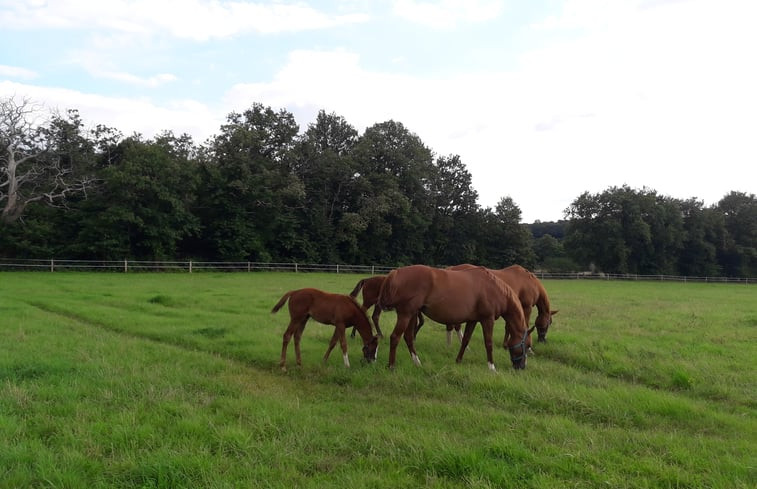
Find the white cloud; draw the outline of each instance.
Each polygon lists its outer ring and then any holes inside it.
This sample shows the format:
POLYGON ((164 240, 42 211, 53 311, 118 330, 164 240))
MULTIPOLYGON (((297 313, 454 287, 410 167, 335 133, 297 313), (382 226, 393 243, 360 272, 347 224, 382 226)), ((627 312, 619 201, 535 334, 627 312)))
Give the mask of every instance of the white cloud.
POLYGON ((116 129, 127 135, 137 132, 149 138, 165 130, 170 130, 177 134, 186 133, 192 135, 197 143, 201 143, 208 137, 216 134, 222 122, 218 110, 192 100, 173 100, 160 105, 141 98, 109 97, 84 93, 79 91, 22 84, 6 81, 0 81, 0 97, 10 97, 20 94, 35 102, 43 103, 46 108, 54 110, 78 109, 86 125, 93 127, 99 123, 116 129))
POLYGON ((350 13, 335 15, 327 14, 301 3, 189 0, 162 0, 158 2, 151 0, 59 0, 52 2, 11 0, 0 2, 0 23, 4 28, 25 29, 51 28, 101 30, 140 34, 166 33, 178 38, 198 40, 227 37, 246 32, 270 33, 322 29, 339 25, 363 22, 367 20, 366 14, 350 13))
POLYGON ((0 65, 0 77, 16 78, 25 79, 33 79, 37 77, 37 73, 31 70, 24 68, 4 65, 0 65))
POLYGON ((393 12, 397 15, 410 21, 436 28, 452 28, 461 23, 475 23, 495 19, 504 9, 504 2, 500 0, 451 0, 429 1, 407 0, 394 0, 393 5, 393 12))

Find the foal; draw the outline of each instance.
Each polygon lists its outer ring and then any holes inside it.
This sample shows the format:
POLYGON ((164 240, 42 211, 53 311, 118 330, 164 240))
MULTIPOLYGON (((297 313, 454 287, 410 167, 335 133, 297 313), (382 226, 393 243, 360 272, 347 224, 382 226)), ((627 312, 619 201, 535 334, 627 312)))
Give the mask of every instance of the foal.
POLYGON ((287 292, 272 309, 271 313, 275 313, 289 300, 290 322, 284 334, 280 362, 280 368, 286 372, 286 355, 289 342, 293 334, 295 342, 296 364, 301 367, 300 340, 306 324, 310 317, 321 323, 335 325, 335 330, 323 359, 325 364, 337 341, 340 341, 345 367, 349 367, 348 351, 345 332, 346 328, 352 326, 360 333, 363 341, 363 356, 369 362, 375 361, 378 347, 378 337, 372 335, 372 329, 366 314, 352 297, 339 294, 334 294, 311 288, 305 288, 287 292))

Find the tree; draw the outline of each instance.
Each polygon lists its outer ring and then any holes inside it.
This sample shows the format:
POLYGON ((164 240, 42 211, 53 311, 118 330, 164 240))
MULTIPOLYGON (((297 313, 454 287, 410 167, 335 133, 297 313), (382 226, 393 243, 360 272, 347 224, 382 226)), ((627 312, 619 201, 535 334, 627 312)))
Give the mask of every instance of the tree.
POLYGON ((718 244, 723 242, 725 231, 723 216, 713 208, 705 208, 702 201, 693 198, 686 201, 681 202, 681 207, 685 235, 682 244, 682 248, 679 255, 679 273, 688 276, 716 276, 723 273, 717 259, 718 244))
POLYGON ((111 153, 111 164, 102 170, 103 184, 88 200, 78 207, 78 222, 70 224, 78 229, 74 243, 69 248, 69 255, 112 259, 131 258, 156 260, 177 258, 181 242, 198 232, 198 221, 191 211, 196 188, 196 171, 187 158, 186 145, 191 146, 191 140, 186 137, 176 138, 171 133, 165 133, 153 141, 144 141, 138 136, 129 137, 120 143, 111 153))
POLYGON ((472 177, 458 155, 436 157, 435 170, 430 190, 434 200, 433 211, 433 219, 428 233, 426 246, 434 263, 442 265, 450 265, 477 261, 479 227, 476 226, 479 207, 477 203, 478 195, 472 186, 472 177))
POLYGON ((358 196, 356 215, 351 216, 351 222, 355 227, 365 229, 358 235, 359 253, 348 258, 353 262, 396 263, 412 263, 427 262, 428 256, 425 246, 425 236, 432 219, 433 200, 431 192, 431 183, 434 178, 433 154, 423 143, 419 137, 406 129, 401 123, 392 120, 370 126, 359 139, 352 153, 358 175, 355 189, 358 196))
POLYGON ((724 270, 728 275, 737 276, 749 276, 754 277, 757 273, 757 199, 754 194, 732 191, 717 203, 717 208, 723 216, 726 233, 725 238, 719 251, 721 262, 724 270))
POLYGON ((304 234, 307 249, 306 258, 333 263, 342 261, 342 257, 357 253, 357 235, 364 229, 350 225, 356 214, 356 182, 358 174, 351 153, 358 139, 358 132, 342 117, 320 111, 317 116, 315 123, 311 124, 299 140, 293 152, 293 170, 304 186, 304 205, 301 210, 302 233, 304 234))
POLYGON ((255 103, 251 108, 241 113, 231 113, 221 131, 210 143, 202 156, 201 176, 197 210, 202 222, 204 248, 210 256, 220 259, 267 261, 274 259, 293 259, 305 255, 305 246, 296 212, 303 207, 304 187, 292 169, 291 152, 299 129, 292 114, 284 110, 276 111, 255 103))
POLYGON ((20 101, 12 98, 0 99, 0 203, 2 207, 0 222, 11 223, 21 218, 30 203, 43 202, 49 205, 63 205, 71 195, 82 194, 94 185, 94 180, 85 173, 87 163, 74 158, 68 151, 69 138, 78 138, 82 123, 75 111, 69 111, 68 119, 54 114, 50 120, 40 120, 42 113, 41 108, 25 98, 20 101))
POLYGON ((636 190, 624 185, 620 187, 613 187, 599 194, 592 195, 587 192, 578 197, 566 211, 570 219, 565 241, 565 248, 576 262, 588 267, 596 266, 603 271, 615 273, 639 273, 643 274, 674 273, 684 234, 680 206, 676 200, 660 196, 653 190, 647 189, 636 190))
POLYGON ((480 240, 484 243, 481 259, 481 264, 494 268, 500 268, 514 264, 519 264, 527 268, 532 268, 535 263, 535 257, 531 243, 532 237, 527 225, 521 223, 521 210, 510 196, 501 198, 494 210, 488 208, 483 211, 484 223, 480 240))

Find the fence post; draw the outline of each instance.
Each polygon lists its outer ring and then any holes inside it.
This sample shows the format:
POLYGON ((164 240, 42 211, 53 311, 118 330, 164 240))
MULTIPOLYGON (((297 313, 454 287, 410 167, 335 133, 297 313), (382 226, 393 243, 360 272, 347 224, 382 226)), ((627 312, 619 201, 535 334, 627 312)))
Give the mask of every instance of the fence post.
POLYGON ((295 273, 298 273, 298 266, 296 262, 294 264, 295 273))
POLYGON ((189 263, 189 273, 192 273, 193 270, 192 269, 193 263, 192 265, 192 260, 190 260, 189 263))
POLYGON ((371 268, 371 275, 375 275, 375 265, 372 265, 371 268))
POLYGON ((127 273, 128 271, 128 264, 126 259, 124 259, 124 273, 127 273))
POLYGON ((54 259, 51 259, 50 262, 50 271, 53 272, 54 272, 54 259))
POLYGON ((339 264, 336 264, 336 272, 338 275, 339 271, 339 264))

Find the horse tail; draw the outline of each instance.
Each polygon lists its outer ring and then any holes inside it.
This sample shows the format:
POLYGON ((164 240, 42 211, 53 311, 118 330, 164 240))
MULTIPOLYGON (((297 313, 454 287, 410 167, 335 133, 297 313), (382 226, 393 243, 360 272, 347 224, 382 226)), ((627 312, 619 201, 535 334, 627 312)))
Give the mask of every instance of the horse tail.
POLYGON ((272 307, 271 313, 275 313, 279 311, 293 293, 295 291, 287 291, 283 296, 273 308, 272 307))
POLYGON ((362 288, 365 281, 365 279, 361 279, 349 295, 355 299, 362 288))
POLYGON ((397 289, 394 281, 397 271, 393 269, 386 277, 382 284, 376 306, 383 310, 391 309, 393 305, 393 300, 397 289))

